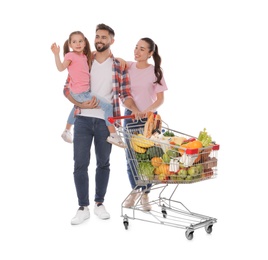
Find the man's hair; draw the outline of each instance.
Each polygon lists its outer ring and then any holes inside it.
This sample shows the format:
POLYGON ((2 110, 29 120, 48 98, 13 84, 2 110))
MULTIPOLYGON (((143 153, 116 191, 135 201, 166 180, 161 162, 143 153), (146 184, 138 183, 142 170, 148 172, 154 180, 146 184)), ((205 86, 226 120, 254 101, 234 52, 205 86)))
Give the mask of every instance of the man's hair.
POLYGON ((106 30, 108 31, 110 36, 113 37, 115 36, 115 33, 113 29, 107 25, 106 25, 102 23, 103 24, 98 24, 96 27, 96 32, 99 30, 106 30))

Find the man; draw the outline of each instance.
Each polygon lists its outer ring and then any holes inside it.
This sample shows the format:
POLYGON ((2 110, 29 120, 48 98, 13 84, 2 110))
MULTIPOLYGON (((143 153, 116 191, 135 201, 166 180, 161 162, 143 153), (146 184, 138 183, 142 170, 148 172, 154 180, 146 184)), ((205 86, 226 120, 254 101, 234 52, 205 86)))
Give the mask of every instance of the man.
MULTIPOLYGON (((110 215, 107 211, 103 204, 108 184, 110 172, 110 156, 112 145, 105 140, 109 137, 109 132, 104 120, 104 114, 103 110, 98 108, 98 103, 96 99, 80 104, 75 101, 68 93, 68 78, 67 80, 64 92, 67 98, 74 104, 81 107, 81 113, 76 118, 74 125, 74 137, 73 141, 74 149, 74 179, 78 200, 79 208, 75 216, 71 221, 71 225, 80 224, 85 220, 90 217, 89 207, 89 185, 88 168, 90 161, 90 151, 93 140, 94 142, 97 163, 96 167, 95 182, 95 201, 94 212, 100 219, 109 219, 110 215)), ((110 47, 114 42, 114 38, 115 34, 113 29, 104 24, 99 24, 96 28, 95 44, 96 52, 94 56, 91 71, 91 92, 104 98, 113 103, 113 108, 114 116, 120 116, 120 105, 119 100, 134 114, 138 114, 139 110, 136 106, 130 93, 130 82, 128 72, 120 67, 120 63, 115 59, 111 53, 110 47)))

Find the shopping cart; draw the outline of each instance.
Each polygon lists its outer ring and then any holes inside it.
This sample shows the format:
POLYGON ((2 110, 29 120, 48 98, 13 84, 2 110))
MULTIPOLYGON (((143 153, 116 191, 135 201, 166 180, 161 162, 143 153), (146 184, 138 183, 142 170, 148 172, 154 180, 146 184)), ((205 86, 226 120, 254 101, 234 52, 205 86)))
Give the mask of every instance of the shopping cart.
MULTIPOLYGON (((124 203, 128 197, 135 189, 131 191, 122 203, 121 208, 121 215, 125 229, 127 230, 129 225, 129 219, 134 219, 185 229, 185 235, 188 240, 192 239, 195 230, 204 227, 206 231, 209 235, 212 231, 213 224, 217 222, 216 218, 211 217, 192 212, 181 202, 172 199, 174 194, 177 189, 179 184, 190 184, 215 178, 217 175, 218 154, 219 146, 216 142, 211 142, 205 147, 198 145, 198 138, 169 128, 167 124, 162 121, 164 126, 161 127, 162 134, 156 134, 147 139, 144 135, 144 122, 138 121, 142 124, 131 123, 124 127, 118 127, 118 132, 124 139, 127 144, 126 152, 128 161, 137 187, 151 185, 150 190, 150 198, 153 191, 157 191, 157 198, 149 201, 151 210, 148 211, 144 210, 141 204, 141 197, 144 191, 139 191, 137 199, 134 206, 130 208, 125 207, 124 203), (170 189, 171 184, 175 185, 168 197, 164 197, 164 193, 170 189), (165 132, 174 136, 165 136, 165 132), (193 142, 193 147, 188 143, 193 142)), ((133 116, 123 116, 108 119, 113 123, 120 119, 133 118, 133 116)))

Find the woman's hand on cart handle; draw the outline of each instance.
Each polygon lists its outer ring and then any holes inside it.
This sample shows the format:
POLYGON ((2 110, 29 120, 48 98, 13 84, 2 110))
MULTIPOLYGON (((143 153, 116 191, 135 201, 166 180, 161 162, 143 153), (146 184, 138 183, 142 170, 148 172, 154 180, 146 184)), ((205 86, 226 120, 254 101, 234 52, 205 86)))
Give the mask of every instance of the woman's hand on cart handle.
POLYGON ((115 120, 126 119, 133 119, 133 121, 143 119, 141 118, 146 118, 148 117, 147 113, 139 112, 135 113, 132 113, 134 114, 124 116, 112 117, 108 117, 108 121, 112 124, 113 124, 117 121, 115 120))
POLYGON ((135 120, 140 120, 148 118, 149 114, 149 112, 142 112, 138 111, 140 112, 132 113, 132 117, 134 115, 135 120))
POLYGON ((133 117, 133 121, 138 120, 140 120, 144 118, 147 118, 147 113, 139 111, 140 110, 132 110, 132 112, 131 116, 133 117))

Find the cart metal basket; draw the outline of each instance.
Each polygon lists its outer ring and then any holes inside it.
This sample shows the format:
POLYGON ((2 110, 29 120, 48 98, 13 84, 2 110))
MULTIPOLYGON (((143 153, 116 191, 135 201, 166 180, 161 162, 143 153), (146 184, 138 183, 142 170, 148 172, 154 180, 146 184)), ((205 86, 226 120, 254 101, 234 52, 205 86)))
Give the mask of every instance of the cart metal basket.
MULTIPOLYGON (((205 147, 201 147, 196 137, 171 129, 163 121, 162 134, 153 135, 149 138, 144 137, 144 123, 138 124, 137 123, 129 124, 125 127, 119 127, 118 132, 124 139, 127 145, 126 152, 131 171, 135 180, 136 186, 128 195, 122 203, 121 208, 121 215, 125 229, 128 229, 129 223, 129 219, 136 219, 149 222, 185 229, 185 235, 188 240, 192 239, 195 230, 204 227, 206 231, 209 235, 212 231, 213 224, 217 222, 217 219, 190 211, 183 203, 172 199, 175 192, 180 184, 190 184, 215 178, 217 174, 218 156, 219 146, 216 142, 212 142, 205 147), (133 207, 129 208, 125 207, 124 204, 128 197, 141 186, 146 186, 150 184, 150 194, 157 190, 158 195, 156 199, 148 201, 151 210, 145 211, 140 202, 145 191, 138 191, 138 198, 133 207), (163 196, 170 186, 171 183, 174 187, 169 197, 163 196), (164 136, 165 132, 172 133, 173 136, 164 136), (193 142, 191 146, 186 142, 193 142)), ((129 118, 132 116, 121 116, 123 117, 110 118, 111 123, 118 119, 129 118)))

